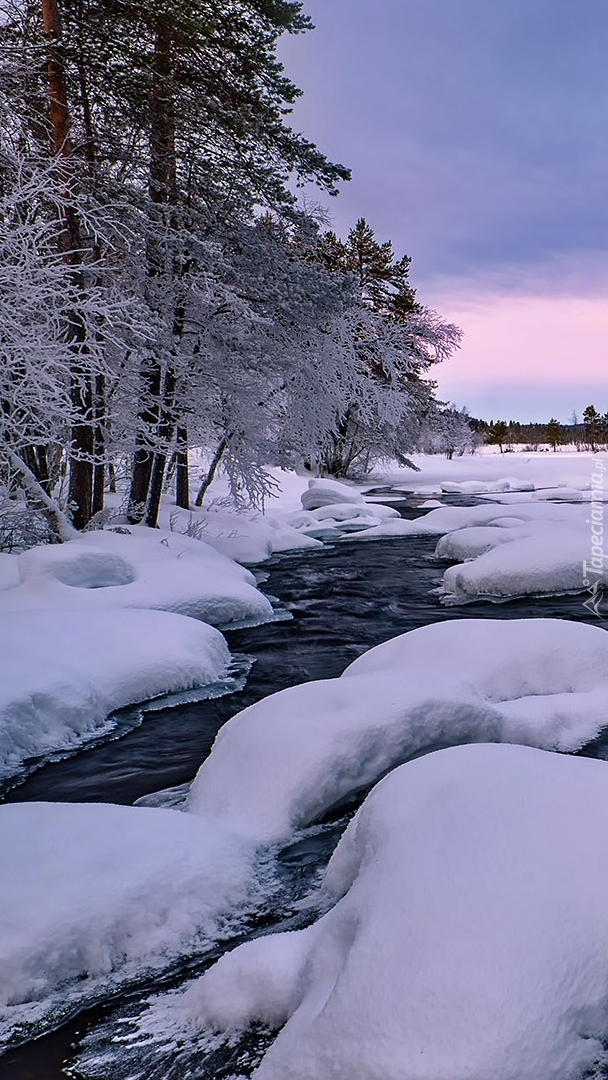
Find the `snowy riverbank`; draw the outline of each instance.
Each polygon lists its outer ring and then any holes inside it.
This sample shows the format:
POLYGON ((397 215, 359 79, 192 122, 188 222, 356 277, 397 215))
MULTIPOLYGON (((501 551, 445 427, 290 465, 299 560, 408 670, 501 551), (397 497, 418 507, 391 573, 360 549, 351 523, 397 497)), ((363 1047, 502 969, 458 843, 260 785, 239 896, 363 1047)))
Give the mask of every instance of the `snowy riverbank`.
MULTIPOLYGON (((132 1037, 187 1040, 206 1030, 222 1039, 256 1021, 284 1030, 258 1070, 260 1078, 288 1078, 296 1052, 302 1080, 323 1080, 330 1068, 339 1074, 407 1080, 401 1063, 426 1056, 416 1077, 476 1080, 482 1064, 493 1080, 575 1080, 576 1070, 600 1060, 608 1023, 598 990, 608 979, 598 955, 606 930, 595 914, 608 903, 608 879, 598 872, 588 888, 589 861, 576 845, 588 825, 596 851, 605 838, 596 811, 608 801, 608 765, 592 762, 593 772, 524 747, 571 754, 608 726, 608 640, 602 626, 550 619, 504 621, 457 618, 399 636, 362 655, 338 678, 298 684, 245 709, 224 726, 190 789, 184 812, 156 808, 19 803, 0 807, 0 861, 12 871, 0 883, 0 1033, 9 1042, 46 1030, 72 1011, 220 946, 282 898, 276 854, 335 805, 363 794, 403 761, 407 763, 373 791, 345 835, 312 908, 328 909, 307 931, 243 946, 181 995, 157 998, 132 1037), (429 843, 443 833, 452 836, 462 921, 451 936, 448 900, 429 911, 408 883, 427 879, 429 843), (470 886, 489 847, 471 825, 482 815, 500 858, 499 893, 492 893, 493 862, 488 862, 487 888, 466 915, 470 886), (531 916, 511 964, 471 973, 467 958, 477 948, 495 955, 521 931, 524 910, 531 916), (513 905, 522 873, 546 864, 548 887, 536 903, 513 905), (414 977, 396 943, 403 940, 405 918, 426 974, 414 977), (531 840, 520 830, 519 788, 542 822, 531 840), (524 986, 519 1006, 492 1028, 492 1009, 524 986), (544 914, 562 893, 572 915, 567 947, 557 899, 540 938, 544 914), (403 1001, 422 1019, 403 1043, 403 1001), (438 1050, 434 1005, 441 975, 442 1043, 438 1050), (504 747, 433 750, 480 742, 520 744, 516 752, 504 747), (320 1001, 332 1017, 331 1038, 316 1019, 320 1001), (409 871, 399 887, 390 869, 396 857, 409 871), (554 820, 561 784, 569 811, 554 820), (588 918, 595 929, 591 945, 578 932, 588 918), (482 946, 476 936, 488 910, 492 912, 482 946), (366 852, 375 853, 385 869, 372 872, 366 852), (475 994, 483 999, 483 1021, 474 1019, 475 994), (561 857, 540 854, 562 839, 561 857), (517 1073, 507 1071, 517 1036, 517 1073), (581 867, 577 887, 567 891, 576 865, 581 867), (434 807, 432 828, 424 811, 430 799, 434 807), (522 1014, 530 1019, 525 1036, 519 1037, 522 1014), (444 975, 440 957, 454 952, 444 975), (570 821, 579 823, 566 844, 570 821), (546 962, 562 948, 560 963, 546 962)), ((17 631, 7 688, 13 750, 23 732, 22 758, 50 746, 62 722, 68 748, 102 730, 107 712, 130 700, 217 680, 225 675, 230 656, 220 631, 208 625, 272 619, 274 611, 248 571, 221 552, 221 528, 215 546, 169 531, 94 532, 62 546, 39 548, 19 556, 0 593, 0 618, 17 631), (27 711, 28 693, 40 712, 27 711)), ((290 478, 276 522, 220 512, 229 542, 265 545, 269 535, 309 538, 310 516, 333 537, 363 535, 373 509, 372 534, 399 527, 403 545, 414 535, 440 535, 438 553, 475 569, 483 558, 556 530, 577 536, 590 487, 571 503, 535 498, 538 488, 504 492, 518 502, 439 507, 411 522, 366 501, 358 487, 290 478)), ((437 858, 432 889, 447 898, 453 872, 437 858)), ((530 589, 543 594, 556 567, 547 559, 530 589)), ((529 568, 520 563, 520 580, 530 584, 529 568)))

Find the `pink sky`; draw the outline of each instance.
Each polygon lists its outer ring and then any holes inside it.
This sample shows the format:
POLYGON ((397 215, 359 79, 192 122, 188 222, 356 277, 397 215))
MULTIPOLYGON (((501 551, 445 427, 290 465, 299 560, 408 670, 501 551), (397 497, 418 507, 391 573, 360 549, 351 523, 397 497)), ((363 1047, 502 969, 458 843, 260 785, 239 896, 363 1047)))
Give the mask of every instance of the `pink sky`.
POLYGON ((552 414, 563 422, 568 422, 574 408, 580 414, 586 405, 593 404, 602 412, 608 411, 608 295, 538 295, 491 292, 484 294, 472 287, 469 293, 439 285, 431 296, 425 290, 425 301, 464 330, 462 349, 436 373, 440 397, 468 407, 471 414, 489 419, 548 420, 552 414))

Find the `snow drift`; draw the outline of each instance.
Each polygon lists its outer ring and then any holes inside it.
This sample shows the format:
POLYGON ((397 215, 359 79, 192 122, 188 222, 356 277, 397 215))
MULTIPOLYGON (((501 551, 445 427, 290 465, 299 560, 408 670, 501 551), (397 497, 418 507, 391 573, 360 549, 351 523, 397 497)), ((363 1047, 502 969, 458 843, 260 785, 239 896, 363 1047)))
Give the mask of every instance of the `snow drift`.
POLYGON ((254 1074, 255 1080, 324 1080, 331 1076, 360 1080, 577 1080, 599 1060, 605 1062, 608 1028, 608 771, 605 762, 548 754, 525 747, 480 745, 441 751, 402 766, 376 787, 347 829, 330 862, 324 885, 336 905, 309 929, 256 939, 227 954, 189 989, 176 1007, 184 1023, 221 1029, 245 1027, 251 1020, 284 1027, 254 1074))
POLYGON ((250 572, 201 541, 178 533, 135 526, 128 536, 111 531, 96 531, 83 534, 65 544, 34 547, 17 557, 21 585, 0 590, 0 611, 12 611, 56 608, 93 614, 111 608, 141 608, 171 611, 217 625, 243 621, 264 622, 272 617, 272 605, 255 587, 255 580, 250 572))
POLYGON ((344 798, 373 784, 389 769, 420 752, 442 746, 475 741, 516 742, 553 750, 572 751, 594 738, 608 723, 608 635, 600 628, 556 619, 522 620, 454 620, 413 630, 371 650, 350 665, 340 678, 300 684, 271 695, 234 716, 219 732, 211 754, 201 767, 191 787, 188 806, 192 813, 207 815, 265 843, 282 840, 344 798))
POLYGON ((0 635, 3 645, 0 655, 0 783, 21 772, 26 761, 55 752, 65 752, 113 730, 106 718, 113 710, 163 694, 217 682, 226 672, 231 657, 221 633, 206 624, 177 615, 155 611, 99 611, 94 618, 83 612, 48 611, 0 612, 0 635))

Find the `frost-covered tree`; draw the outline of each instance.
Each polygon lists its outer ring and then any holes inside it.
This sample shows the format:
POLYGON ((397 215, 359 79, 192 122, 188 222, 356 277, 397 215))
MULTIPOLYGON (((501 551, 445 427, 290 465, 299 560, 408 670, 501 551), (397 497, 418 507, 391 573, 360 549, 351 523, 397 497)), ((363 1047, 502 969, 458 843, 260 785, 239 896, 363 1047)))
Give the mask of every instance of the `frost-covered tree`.
POLYGON ((360 219, 343 243, 332 231, 323 235, 316 246, 315 256, 333 272, 350 276, 358 288, 358 311, 351 313, 351 348, 355 355, 356 380, 344 405, 337 409, 324 437, 324 446, 318 461, 320 471, 339 477, 366 471, 376 461, 393 457, 401 460, 415 447, 421 419, 427 412, 433 400, 433 384, 425 377, 433 365, 449 357, 460 342, 460 330, 417 302, 409 278, 411 260, 408 255, 396 260, 391 242, 379 243, 367 221, 360 219))
POLYGON ((421 424, 417 445, 423 453, 442 453, 450 460, 456 455, 461 456, 466 453, 472 453, 482 440, 473 429, 466 408, 458 409, 453 404, 445 408, 431 407, 421 424))
MULTIPOLYGON (((154 524, 169 445, 173 436, 183 361, 189 354, 185 321, 192 294, 223 288, 223 268, 208 268, 216 232, 229 224, 248 222, 254 206, 266 205, 287 216, 296 204, 287 180, 294 175, 301 181, 313 179, 332 193, 348 171, 327 161, 312 143, 290 129, 284 119, 299 91, 285 76, 274 52, 281 32, 297 33, 311 26, 298 3, 281 0, 237 0, 228 7, 217 0, 195 0, 187 5, 164 0, 124 5, 108 0, 15 0, 0 28, 4 81, 5 99, 27 142, 61 162, 60 184, 93 194, 100 203, 125 203, 131 239, 127 264, 136 269, 129 282, 120 274, 127 291, 148 307, 153 333, 140 363, 138 400, 129 415, 136 420, 131 504, 148 502, 147 521, 154 524)), ((95 506, 94 486, 101 450, 107 455, 108 424, 95 421, 106 410, 108 395, 103 376, 92 380, 82 356, 89 350, 77 315, 67 322, 74 359, 73 396, 82 420, 72 433, 71 484, 78 524, 84 524, 95 506)), ((76 282, 83 259, 95 262, 99 275, 106 269, 105 253, 95 249, 70 201, 64 203, 56 237, 76 282)), ((130 378, 134 355, 122 360, 123 374, 130 378)), ((115 405, 124 398, 121 387, 112 396, 115 405)))
MULTIPOLYGON (((50 497, 66 464, 66 449, 72 461, 77 453, 84 455, 83 444, 74 445, 74 429, 88 422, 92 441, 98 416, 84 416, 75 388, 78 379, 90 386, 99 378, 111 380, 116 374, 112 363, 115 352, 143 341, 148 331, 143 312, 106 279, 101 278, 94 263, 82 262, 77 276, 57 242, 57 225, 66 206, 76 207, 87 234, 110 246, 112 227, 101 208, 95 209, 66 186, 58 163, 15 148, 5 126, 0 159, 0 461, 3 484, 23 483, 32 498, 47 510, 59 508, 50 497), (78 351, 71 330, 74 319, 78 320, 78 351)), ((68 489, 64 501, 69 511, 69 504, 73 488, 68 489)))

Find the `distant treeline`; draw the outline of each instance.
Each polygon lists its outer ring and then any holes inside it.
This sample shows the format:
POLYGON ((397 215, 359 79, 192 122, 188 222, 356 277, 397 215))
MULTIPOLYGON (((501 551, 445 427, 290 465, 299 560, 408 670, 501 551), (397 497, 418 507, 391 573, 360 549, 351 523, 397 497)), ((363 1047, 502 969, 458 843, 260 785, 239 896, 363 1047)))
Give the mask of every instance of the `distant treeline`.
POLYGON ((528 446, 532 449, 549 444, 555 451, 559 445, 573 444, 579 449, 594 450, 608 446, 608 412, 602 414, 591 404, 584 411, 581 419, 573 412, 570 424, 562 424, 554 418, 544 423, 529 423, 525 424, 512 420, 487 421, 475 418, 469 418, 471 428, 488 444, 498 445, 502 451, 514 445, 528 446))

